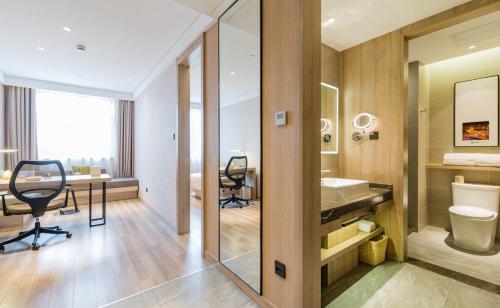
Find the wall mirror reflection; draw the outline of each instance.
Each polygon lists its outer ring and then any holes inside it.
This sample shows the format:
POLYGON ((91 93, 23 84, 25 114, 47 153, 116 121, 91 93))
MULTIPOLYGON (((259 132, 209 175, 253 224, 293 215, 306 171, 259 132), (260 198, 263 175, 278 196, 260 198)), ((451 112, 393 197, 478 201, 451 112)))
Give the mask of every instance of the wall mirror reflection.
POLYGON ((258 293, 261 294, 261 179, 262 175, 261 162, 261 32, 260 28, 261 20, 260 0, 238 0, 219 18, 219 128, 220 146, 219 150, 220 172, 219 176, 220 234, 220 262, 238 276, 258 293))
POLYGON ((338 117, 339 113, 338 88, 335 87, 326 83, 321 83, 321 150, 323 154, 334 154, 338 153, 338 134, 339 122, 338 117))

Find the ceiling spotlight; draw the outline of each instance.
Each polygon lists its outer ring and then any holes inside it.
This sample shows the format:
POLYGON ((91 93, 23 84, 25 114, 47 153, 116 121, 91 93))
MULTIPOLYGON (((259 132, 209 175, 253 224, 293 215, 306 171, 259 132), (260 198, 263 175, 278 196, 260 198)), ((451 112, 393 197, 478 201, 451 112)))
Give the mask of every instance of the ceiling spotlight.
POLYGON ((327 19, 326 21, 322 22, 322 27, 325 28, 331 26, 336 20, 336 19, 332 17, 332 18, 327 19))
POLYGON ((48 72, 52 72, 54 70, 52 68, 48 68, 47 70, 48 72))
POLYGON ((232 71, 231 73, 230 71, 230 75, 234 76, 235 74, 236 73, 232 71))
POLYGON ((128 78, 127 81, 130 82, 133 80, 130 78, 128 78))
POLYGON ((64 26, 62 29, 67 32, 72 32, 72 29, 70 27, 64 26))
POLYGON ((77 44, 76 46, 77 50, 81 52, 85 52, 86 50, 86 46, 82 44, 77 44))
POLYGON ((476 47, 476 45, 474 44, 471 45, 467 48, 471 49, 475 49, 476 47))
POLYGON ((45 48, 39 46, 38 48, 37 46, 37 50, 39 51, 43 51, 41 52, 45 51, 45 48))

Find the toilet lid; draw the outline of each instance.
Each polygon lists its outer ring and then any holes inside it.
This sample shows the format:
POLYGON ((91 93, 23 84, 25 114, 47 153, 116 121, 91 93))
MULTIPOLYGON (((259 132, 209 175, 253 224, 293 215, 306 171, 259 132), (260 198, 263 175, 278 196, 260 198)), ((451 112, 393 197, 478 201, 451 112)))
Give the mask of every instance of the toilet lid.
POLYGON ((453 206, 449 208, 450 213, 452 213, 461 216, 470 218, 481 219, 487 220, 493 218, 495 215, 495 213, 491 211, 485 209, 474 207, 468 206, 464 206, 456 205, 458 206, 453 206))

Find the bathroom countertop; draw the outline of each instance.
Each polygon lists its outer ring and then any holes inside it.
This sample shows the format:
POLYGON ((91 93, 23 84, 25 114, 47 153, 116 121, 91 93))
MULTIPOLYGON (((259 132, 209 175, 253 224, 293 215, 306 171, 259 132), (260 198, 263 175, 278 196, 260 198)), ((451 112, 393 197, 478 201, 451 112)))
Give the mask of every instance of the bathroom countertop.
POLYGON ((347 201, 336 203, 334 202, 322 201, 321 206, 321 224, 324 224, 339 218, 343 215, 364 208, 369 208, 373 206, 393 199, 393 189, 392 185, 369 183, 370 192, 366 195, 362 197, 347 201))

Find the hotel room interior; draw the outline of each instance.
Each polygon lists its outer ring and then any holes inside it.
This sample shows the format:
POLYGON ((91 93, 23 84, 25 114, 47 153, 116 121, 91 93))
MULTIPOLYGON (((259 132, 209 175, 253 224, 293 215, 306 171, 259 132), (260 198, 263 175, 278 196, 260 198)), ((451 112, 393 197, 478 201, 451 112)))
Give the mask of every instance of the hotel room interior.
POLYGON ((0 0, 0 250, 0 307, 463 307, 500 307, 500 142, 500 0, 147 0, 143 1, 93 0, 0 0))

